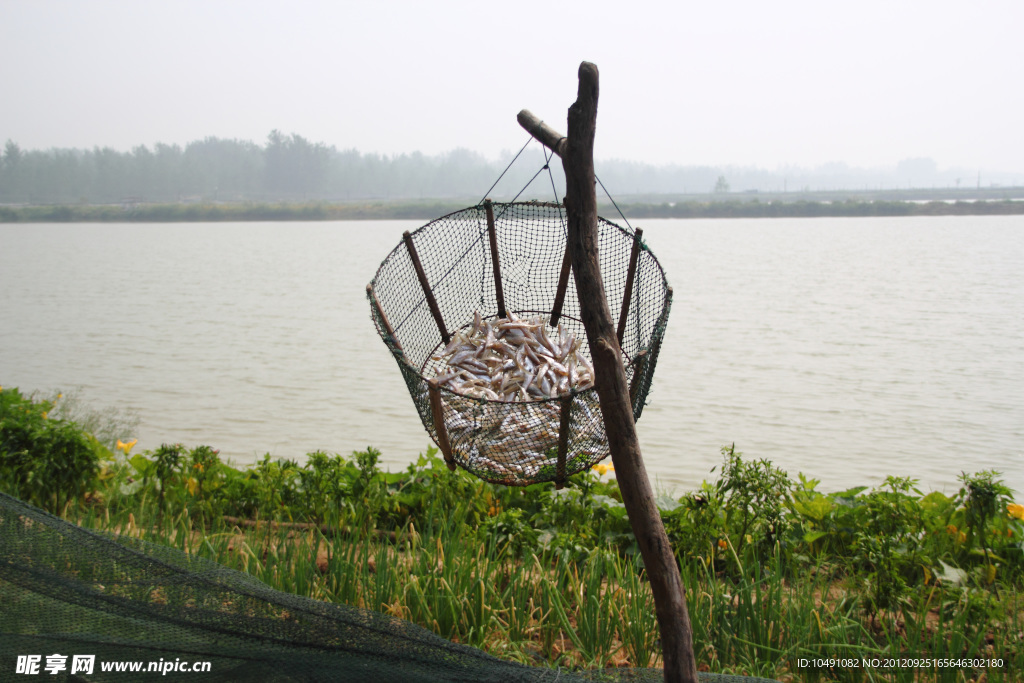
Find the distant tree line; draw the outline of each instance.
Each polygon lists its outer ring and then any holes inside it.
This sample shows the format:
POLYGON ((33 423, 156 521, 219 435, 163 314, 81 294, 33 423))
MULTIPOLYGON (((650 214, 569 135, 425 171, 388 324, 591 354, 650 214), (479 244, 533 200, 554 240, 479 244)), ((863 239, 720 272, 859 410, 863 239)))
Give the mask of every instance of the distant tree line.
MULTIPOLYGON (((462 197, 482 195, 500 174, 504 165, 463 149, 432 157, 417 153, 389 157, 336 148, 274 130, 263 146, 247 141, 211 137, 182 146, 163 144, 136 147, 125 153, 108 148, 23 150, 14 141, 7 141, 0 162, 0 203, 51 204, 161 203, 185 201, 229 202, 244 201, 331 201, 462 197)), ((532 169, 524 166, 512 170, 504 185, 506 194, 515 182, 525 183, 543 163, 539 151, 531 157, 532 169)), ((549 180, 546 199, 552 199, 549 180)))
MULTIPOLYGON (((157 143, 121 152, 110 148, 26 150, 8 139, 0 156, 0 204, 53 205, 255 202, 339 202, 376 200, 481 199, 513 158, 511 152, 494 161, 463 148, 433 157, 417 153, 388 156, 335 147, 274 130, 262 145, 249 141, 209 137, 183 145, 157 143)), ((785 167, 772 171, 753 167, 661 166, 618 160, 600 161, 596 169, 604 187, 618 198, 631 196, 637 201, 661 201, 653 196, 677 195, 688 198, 711 193, 718 199, 759 192, 794 193, 828 190, 877 190, 882 188, 981 187, 981 174, 963 169, 939 170, 932 160, 912 158, 890 169, 857 169, 834 163, 811 169, 785 167)), ((540 172, 521 198, 552 200, 564 195, 564 177, 557 157, 551 161, 551 178, 543 170, 544 162, 539 145, 532 145, 490 194, 495 199, 509 199, 521 190, 540 172)), ((1020 184, 1012 174, 986 174, 988 184, 1020 184)))

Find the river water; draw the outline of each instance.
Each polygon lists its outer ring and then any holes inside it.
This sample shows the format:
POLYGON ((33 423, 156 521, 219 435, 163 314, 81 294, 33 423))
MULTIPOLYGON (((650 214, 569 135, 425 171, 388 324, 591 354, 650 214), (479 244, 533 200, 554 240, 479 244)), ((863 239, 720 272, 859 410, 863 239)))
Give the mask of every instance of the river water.
MULTIPOLYGON (((638 428, 647 468, 657 486, 679 492, 697 486, 721 460, 719 448, 732 443, 749 458, 767 458, 787 471, 821 479, 824 491, 880 483, 888 474, 915 476, 923 488, 955 491, 960 473, 996 468, 1016 491, 1024 491, 1024 216, 838 219, 653 220, 642 223, 646 240, 665 269, 676 296, 652 391, 638 428)), ((393 472, 404 467, 429 445, 399 372, 371 324, 364 289, 382 259, 418 221, 374 222, 0 225, 0 385, 44 392, 75 387, 89 405, 134 409, 140 415, 139 448, 154 448, 164 441, 211 445, 239 465, 265 454, 297 458, 314 449, 345 453, 373 444, 393 472)))

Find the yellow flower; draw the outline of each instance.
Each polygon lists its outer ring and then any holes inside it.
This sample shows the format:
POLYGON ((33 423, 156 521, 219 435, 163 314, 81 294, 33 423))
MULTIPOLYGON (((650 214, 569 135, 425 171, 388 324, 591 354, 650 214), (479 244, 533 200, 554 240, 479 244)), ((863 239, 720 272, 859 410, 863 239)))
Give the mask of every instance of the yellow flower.
POLYGON ((46 411, 45 410, 42 414, 43 420, 48 419, 48 412, 46 411))
POLYGON ((728 546, 728 542, 724 539, 719 539, 717 544, 720 549, 725 550, 728 546))
POLYGON ((599 475, 603 475, 615 471, 613 465, 603 464, 597 464, 592 467, 593 470, 597 471, 599 475))
POLYGON ((946 526, 946 530, 949 535, 954 536, 957 534, 958 530, 956 526, 951 524, 946 526))
POLYGON ((1024 520, 1024 505, 1018 504, 1009 504, 1007 507, 1008 514, 1013 517, 1024 520))
POLYGON ((138 439, 134 439, 126 443, 119 439, 116 445, 116 449, 121 450, 127 455, 130 451, 137 443, 138 439))

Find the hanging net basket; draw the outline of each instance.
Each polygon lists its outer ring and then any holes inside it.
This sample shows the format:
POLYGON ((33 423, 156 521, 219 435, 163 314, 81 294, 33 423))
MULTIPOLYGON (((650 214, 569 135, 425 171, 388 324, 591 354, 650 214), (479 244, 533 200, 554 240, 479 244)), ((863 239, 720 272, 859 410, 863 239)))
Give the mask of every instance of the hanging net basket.
MULTIPOLYGON (((381 265, 367 289, 374 325, 398 364, 424 426, 452 469, 458 465, 487 482, 518 486, 553 480, 560 487, 568 476, 586 470, 610 455, 590 364, 590 354, 566 247, 566 220, 562 205, 536 202, 502 204, 487 202, 434 220, 404 238, 381 265)), ((610 311, 619 314, 618 330, 634 418, 639 419, 650 387, 673 296, 659 262, 641 241, 642 230, 632 231, 598 218, 600 267, 610 311)))

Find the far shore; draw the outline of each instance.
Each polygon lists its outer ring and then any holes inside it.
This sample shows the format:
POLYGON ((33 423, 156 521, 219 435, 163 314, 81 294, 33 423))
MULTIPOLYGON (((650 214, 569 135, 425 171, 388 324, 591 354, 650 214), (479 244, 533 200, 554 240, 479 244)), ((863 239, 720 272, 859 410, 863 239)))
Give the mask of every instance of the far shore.
MULTIPOLYGON (((420 200, 416 201, 318 202, 202 202, 47 205, 0 205, 0 223, 116 223, 288 221, 389 220, 429 220, 472 205, 472 201, 444 200, 420 200)), ((847 198, 785 200, 747 195, 742 197, 729 197, 675 201, 641 201, 599 205, 600 214, 615 222, 619 217, 619 210, 629 219, 852 217, 1006 215, 1024 215, 1024 199, 989 199, 979 200, 937 199, 924 200, 847 198)))

